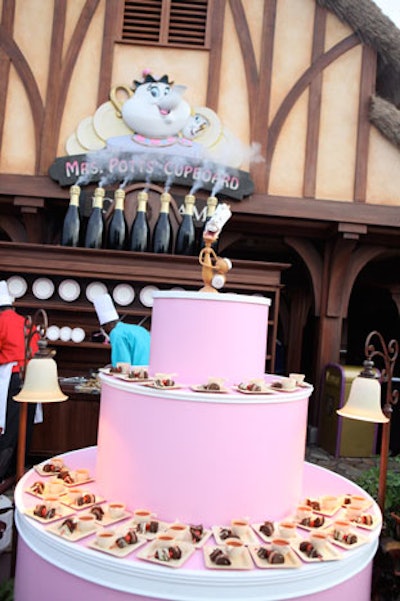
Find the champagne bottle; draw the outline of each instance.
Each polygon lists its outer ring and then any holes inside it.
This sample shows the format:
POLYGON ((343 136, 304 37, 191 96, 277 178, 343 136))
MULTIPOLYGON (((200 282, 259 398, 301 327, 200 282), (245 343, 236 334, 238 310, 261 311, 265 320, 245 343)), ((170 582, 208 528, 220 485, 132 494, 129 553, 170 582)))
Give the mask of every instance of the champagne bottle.
POLYGON ((136 215, 132 227, 130 237, 130 250, 135 251, 144 252, 149 250, 150 238, 150 231, 146 213, 148 196, 147 192, 141 191, 138 195, 138 206, 136 215))
POLYGON ((103 210, 103 203, 105 192, 103 188, 99 187, 95 189, 91 213, 88 221, 85 239, 85 248, 102 248, 104 245, 104 234, 105 232, 103 210))
POLYGON ((114 211, 108 228, 107 239, 107 248, 117 250, 124 250, 127 246, 127 225, 124 213, 124 206, 125 192, 120 188, 114 192, 114 203, 115 201, 114 211))
POLYGON ((171 253, 173 244, 172 229, 170 221, 169 213, 171 198, 170 194, 167 192, 161 193, 161 206, 160 213, 153 232, 152 249, 154 253, 171 253))
POLYGON ((176 240, 175 249, 175 253, 181 255, 195 255, 196 239, 196 235, 193 217, 193 213, 195 201, 195 196, 190 194, 185 196, 185 210, 182 221, 179 227, 176 240))
MULTIPOLYGON (((207 200, 207 210, 206 217, 201 237, 200 246, 201 250, 204 246, 204 242, 203 235, 206 225, 213 215, 214 215, 218 202, 217 198, 214 196, 209 196, 207 200)), ((217 252, 218 246, 218 239, 210 245, 216 253, 217 252)))
POLYGON ((61 241, 61 245, 65 246, 76 247, 79 245, 80 229, 80 220, 79 205, 80 187, 76 185, 70 187, 70 201, 64 220, 61 241))

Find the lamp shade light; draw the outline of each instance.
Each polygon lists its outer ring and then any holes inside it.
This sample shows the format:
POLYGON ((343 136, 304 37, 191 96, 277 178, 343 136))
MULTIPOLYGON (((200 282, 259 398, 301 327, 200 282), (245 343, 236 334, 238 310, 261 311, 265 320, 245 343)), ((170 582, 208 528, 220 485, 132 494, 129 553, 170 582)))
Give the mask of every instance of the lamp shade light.
POLYGON ((13 397, 15 401, 29 403, 47 403, 65 401, 68 397, 64 395, 59 386, 58 381, 57 366, 55 361, 51 358, 37 358, 33 357, 29 362, 27 366, 23 387, 19 393, 13 397))
POLYGON ((337 410, 337 414, 343 417, 364 421, 378 423, 385 423, 389 421, 382 411, 381 406, 381 387, 379 381, 375 378, 358 376, 353 380, 347 402, 341 409, 337 410))

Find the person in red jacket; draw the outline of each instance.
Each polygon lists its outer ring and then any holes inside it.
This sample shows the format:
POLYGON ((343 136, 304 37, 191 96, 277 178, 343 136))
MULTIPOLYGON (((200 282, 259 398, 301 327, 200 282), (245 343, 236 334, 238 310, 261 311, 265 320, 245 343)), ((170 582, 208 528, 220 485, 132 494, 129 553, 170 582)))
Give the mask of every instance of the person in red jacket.
MULTIPOLYGON (((20 374, 25 365, 25 318, 17 313, 13 306, 13 300, 8 291, 7 283, 3 280, 0 284, 0 482, 7 476, 11 475, 15 468, 16 452, 18 440, 19 418, 19 412, 20 404, 12 399, 20 391, 22 383, 20 374)), ((28 407, 27 446, 28 450, 33 426, 36 405, 29 403, 28 407)), ((31 345, 32 357, 38 349, 37 341, 34 336, 31 345)))

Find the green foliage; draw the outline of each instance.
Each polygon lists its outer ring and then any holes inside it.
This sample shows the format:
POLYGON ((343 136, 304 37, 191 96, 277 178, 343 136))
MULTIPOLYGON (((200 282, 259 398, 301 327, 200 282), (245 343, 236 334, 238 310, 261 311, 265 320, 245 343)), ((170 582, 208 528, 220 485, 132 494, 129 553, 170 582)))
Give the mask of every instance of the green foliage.
MULTIPOLYGON (((388 469, 386 486, 385 507, 385 512, 398 511, 400 512, 400 456, 391 459, 391 469, 388 469)), ((380 469, 379 464, 378 466, 374 466, 365 471, 356 479, 356 483, 368 493, 376 500, 377 500, 380 469)))
MULTIPOLYGON (((393 519, 392 512, 400 516, 400 456, 391 459, 391 469, 388 469, 387 475, 385 501, 384 522, 384 530, 385 534, 399 540, 400 538, 400 527, 396 519, 393 519)), ((377 501, 380 470, 379 465, 370 468, 356 479, 356 483, 368 493, 372 497, 377 501)))
POLYGON ((8 579, 10 580, 5 581, 0 584, 0 601, 13 601, 14 595, 14 583, 13 579, 8 579))

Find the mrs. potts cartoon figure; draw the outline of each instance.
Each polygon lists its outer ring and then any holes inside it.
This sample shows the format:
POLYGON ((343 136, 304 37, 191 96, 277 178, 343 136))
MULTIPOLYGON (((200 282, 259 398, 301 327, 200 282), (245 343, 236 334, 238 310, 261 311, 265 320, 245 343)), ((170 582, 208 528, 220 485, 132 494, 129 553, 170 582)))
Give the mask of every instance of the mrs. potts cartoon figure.
POLYGON ((205 285, 199 291, 206 292, 216 292, 225 285, 226 275, 232 267, 231 261, 227 258, 218 257, 215 252, 211 247, 212 243, 216 241, 221 231, 223 226, 231 216, 231 212, 229 206, 225 203, 218 206, 213 216, 207 224, 203 233, 203 237, 205 245, 199 255, 199 262, 202 266, 202 278, 205 285))
POLYGON ((134 92, 120 107, 123 121, 135 133, 128 135, 108 138, 106 146, 121 150, 141 152, 145 149, 149 151, 154 150, 201 158, 202 152, 202 146, 182 136, 181 131, 191 113, 191 108, 187 101, 182 97, 187 86, 176 85, 168 80, 168 75, 164 75, 159 79, 155 79, 151 74, 147 73, 142 81, 134 81, 134 92))

